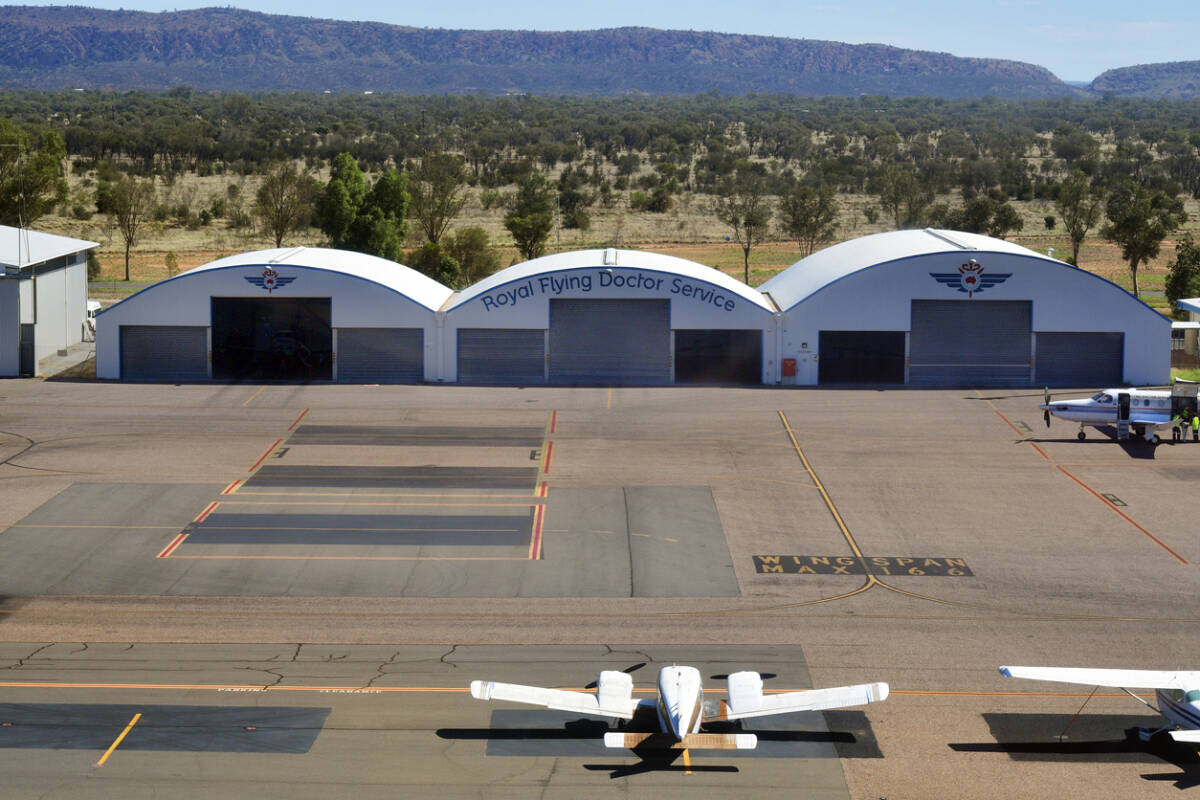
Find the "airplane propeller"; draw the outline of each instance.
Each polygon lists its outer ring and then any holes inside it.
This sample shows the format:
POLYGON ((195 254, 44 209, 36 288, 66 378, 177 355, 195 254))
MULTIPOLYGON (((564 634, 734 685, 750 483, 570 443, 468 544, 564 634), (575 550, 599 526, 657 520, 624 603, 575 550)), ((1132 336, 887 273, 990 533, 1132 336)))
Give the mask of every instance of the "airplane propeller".
MULTIPOLYGON (((764 680, 772 679, 777 677, 777 673, 765 672, 759 673, 759 677, 764 680)), ((715 681, 724 680, 728 680, 729 676, 728 674, 715 674, 710 676, 710 679, 715 681)))
MULTIPOLYGON (((622 670, 621 671, 627 674, 631 674, 646 666, 646 662, 639 662, 628 667, 622 670)), ((598 686, 598 681, 592 681, 585 686, 585 689, 596 689, 598 686)))
POLYGON ((1051 401, 1050 394, 1047 386, 1044 390, 1044 420, 1047 428, 1050 428, 1050 414, 1049 405, 1051 401))

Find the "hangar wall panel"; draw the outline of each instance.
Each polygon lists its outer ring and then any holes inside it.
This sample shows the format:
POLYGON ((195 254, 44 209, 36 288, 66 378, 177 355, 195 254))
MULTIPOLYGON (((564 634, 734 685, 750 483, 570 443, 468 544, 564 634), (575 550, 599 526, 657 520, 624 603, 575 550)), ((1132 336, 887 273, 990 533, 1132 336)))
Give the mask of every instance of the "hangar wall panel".
POLYGON ((1035 384, 1041 386, 1108 388, 1121 385, 1123 372, 1124 334, 1120 332, 1100 333, 1066 332, 1036 332, 1035 337, 1035 384))
POLYGON ((545 331, 525 329, 462 328, 457 331, 457 373, 459 382, 477 384, 545 384, 545 331))
POLYGON ((340 382, 375 383, 421 383, 424 379, 424 331, 420 328, 339 328, 335 330, 336 344, 336 379, 340 382))
POLYGON ((649 385, 670 383, 672 378, 671 359, 670 300, 559 300, 550 301, 550 348, 549 375, 551 383, 606 383, 649 385))
POLYGON ((18 376, 20 331, 19 323, 20 297, 18 280, 0 279, 0 377, 13 377, 18 376))
POLYGON ((208 328, 192 326, 120 326, 121 380, 204 381, 209 379, 208 358, 208 328))
POLYGON ((1032 335, 1030 325, 1032 316, 1031 301, 990 301, 977 300, 913 300, 910 342, 909 383, 916 386, 960 386, 974 384, 994 386, 1025 386, 1031 382, 1032 335))

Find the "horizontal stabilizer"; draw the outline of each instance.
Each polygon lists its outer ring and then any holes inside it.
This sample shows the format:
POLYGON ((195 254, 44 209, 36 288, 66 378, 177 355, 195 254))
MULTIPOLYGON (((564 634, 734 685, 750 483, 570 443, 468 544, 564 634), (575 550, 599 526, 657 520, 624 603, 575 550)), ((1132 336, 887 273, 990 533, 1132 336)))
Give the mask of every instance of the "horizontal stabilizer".
POLYGON ((605 747, 634 749, 644 745, 653 747, 660 746, 664 749, 699 749, 703 750, 732 749, 754 749, 757 744, 757 737, 753 734, 714 734, 698 733, 685 735, 681 741, 660 733, 627 733, 612 732, 604 734, 605 747))
POLYGON ((1002 675, 1008 677, 1057 682, 1071 683, 1090 686, 1102 686, 1120 688, 1164 689, 1190 689, 1200 686, 1200 671, 1164 671, 1097 668, 1076 668, 1009 666, 1003 666, 998 669, 1002 675))
POLYGON ((1200 730, 1180 730, 1178 731, 1172 731, 1168 734, 1177 742, 1185 743, 1200 744, 1200 730))

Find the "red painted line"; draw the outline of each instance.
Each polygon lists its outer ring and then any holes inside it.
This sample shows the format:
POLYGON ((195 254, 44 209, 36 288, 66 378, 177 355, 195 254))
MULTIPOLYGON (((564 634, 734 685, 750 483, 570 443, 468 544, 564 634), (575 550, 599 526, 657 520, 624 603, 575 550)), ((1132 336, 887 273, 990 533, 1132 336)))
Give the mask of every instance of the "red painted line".
POLYGON ((1034 449, 1047 461, 1051 460, 1047 453, 1043 450, 1040 446, 1033 442, 1028 442, 1033 449, 1034 449))
POLYGON ((244 481, 242 478, 234 481, 226 487, 226 489, 221 492, 221 495, 229 495, 234 494, 244 481))
POLYGON ((283 439, 277 439, 247 471, 250 472, 254 472, 278 446, 282 443, 283 439))
POLYGON ((219 501, 214 501, 208 505, 193 521, 193 523, 202 523, 212 512, 219 505, 219 501))
POLYGON ((548 487, 547 483, 543 481, 539 483, 538 490, 536 494, 537 497, 544 498, 547 496, 548 491, 548 487))
POLYGON ((1080 479, 1060 465, 1055 467, 1099 500, 1111 510, 1169 553, 1182 564, 1189 565, 1190 562, 1153 534, 1135 521, 1106 498, 1080 479))
POLYGON ((1021 431, 1003 414, 997 410, 998 409, 993 408, 994 413, 998 416, 1016 433, 1021 436, 1026 435, 1021 431))
POLYGON ((167 558, 182 542, 189 535, 185 532, 182 532, 165 548, 155 557, 158 558, 167 558))
POLYGON ((529 556, 530 560, 540 560, 541 556, 543 526, 544 512, 544 505, 536 507, 531 539, 529 556))
POLYGON ((310 408, 305 408, 289 427, 286 429, 291 432, 299 423, 311 410, 310 408))
POLYGON ((552 435, 556 430, 557 414, 557 410, 553 410, 551 414, 549 431, 552 435))
POLYGON ((546 450, 543 462, 543 468, 542 470, 543 474, 549 474, 554 443, 553 441, 546 442, 546 450))

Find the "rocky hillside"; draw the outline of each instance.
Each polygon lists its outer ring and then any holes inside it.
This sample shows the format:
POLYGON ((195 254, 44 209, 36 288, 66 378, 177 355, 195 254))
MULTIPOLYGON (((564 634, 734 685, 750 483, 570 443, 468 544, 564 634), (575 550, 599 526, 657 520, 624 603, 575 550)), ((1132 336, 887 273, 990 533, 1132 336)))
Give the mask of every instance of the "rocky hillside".
POLYGON ((1186 61, 1134 66, 1110 70, 1103 73, 1092 82, 1090 89, 1098 93, 1110 93, 1120 96, 1132 96, 1152 98, 1193 99, 1200 98, 1200 61, 1186 61))
POLYGON ((666 94, 769 92, 811 95, 920 95, 950 97, 1048 97, 1079 93, 1043 68, 1014 61, 968 58, 891 47, 769 37, 633 28, 570 32, 444 30, 270 15, 227 8, 159 13, 102 10, 79 7, 0 7, 0 88, 49 88, 164 89, 186 84, 198 90, 453 93, 508 93, 617 95, 631 93, 666 94))

